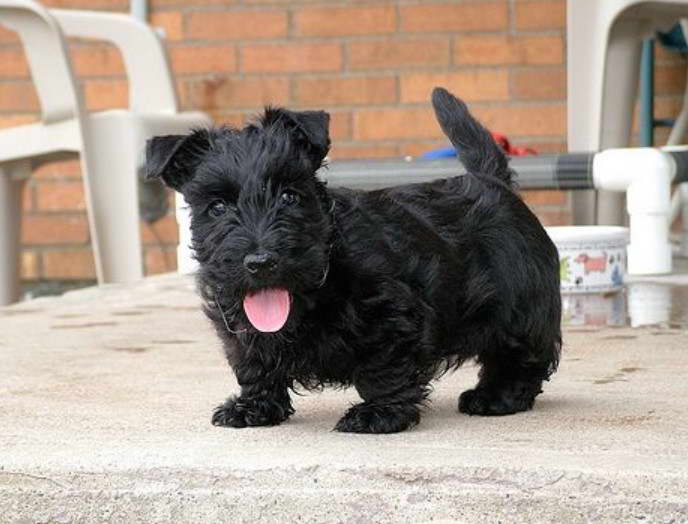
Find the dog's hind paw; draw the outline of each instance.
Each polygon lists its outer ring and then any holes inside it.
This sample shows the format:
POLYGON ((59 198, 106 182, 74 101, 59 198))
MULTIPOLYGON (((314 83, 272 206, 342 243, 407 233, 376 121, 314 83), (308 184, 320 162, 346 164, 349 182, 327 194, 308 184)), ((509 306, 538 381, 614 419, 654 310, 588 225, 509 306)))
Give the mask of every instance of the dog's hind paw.
POLYGON ((219 426, 242 428, 247 426, 243 411, 237 410, 234 404, 230 404, 229 401, 219 406, 214 411, 212 417, 212 425, 219 426))
POLYGON ((219 426, 241 428, 249 426, 267 426, 278 425, 289 417, 293 412, 291 405, 285 406, 263 399, 256 399, 237 397, 230 397, 225 403, 217 407, 214 412, 212 418, 212 425, 219 426))
POLYGON ((338 422, 334 429, 340 432, 365 433, 394 433, 406 430, 418 424, 420 420, 420 413, 418 408, 411 404, 393 404, 383 405, 369 404, 364 402, 351 407, 338 422))
POLYGON ((478 389, 472 389, 463 392, 459 398, 458 408, 460 412, 470 415, 495 416, 513 414, 522 411, 526 411, 531 409, 534 403, 535 396, 517 396, 511 395, 503 391, 493 391, 478 389))

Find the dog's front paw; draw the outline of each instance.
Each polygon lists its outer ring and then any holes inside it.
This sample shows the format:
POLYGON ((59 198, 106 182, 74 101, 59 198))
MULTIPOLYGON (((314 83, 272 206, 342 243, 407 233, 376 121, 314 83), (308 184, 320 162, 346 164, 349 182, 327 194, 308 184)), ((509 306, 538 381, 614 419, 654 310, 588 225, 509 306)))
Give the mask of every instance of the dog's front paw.
POLYGON ((239 428, 243 428, 249 426, 268 426, 277 425, 286 420, 294 411, 290 404, 285 405, 277 402, 266 399, 262 399, 238 397, 230 397, 225 403, 217 407, 214 412, 212 418, 212 424, 216 426, 221 426, 239 428))
POLYGON ((338 422, 334 429, 341 432, 364 433, 394 433, 406 430, 418 424, 420 420, 420 410, 413 404, 370 404, 366 402, 352 406, 338 422))
POLYGON ((470 415, 496 416, 513 414, 522 411, 526 411, 531 409, 534 403, 535 395, 514 395, 510 390, 493 391, 482 389, 472 389, 463 392, 460 396, 458 408, 460 412, 470 415))

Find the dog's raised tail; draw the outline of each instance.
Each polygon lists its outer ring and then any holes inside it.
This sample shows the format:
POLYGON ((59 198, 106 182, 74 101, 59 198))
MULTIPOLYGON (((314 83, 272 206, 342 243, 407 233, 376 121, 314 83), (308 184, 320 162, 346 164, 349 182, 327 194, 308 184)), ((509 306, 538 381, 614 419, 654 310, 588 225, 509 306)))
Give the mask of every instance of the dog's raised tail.
POLYGON ((460 160, 469 172, 478 175, 490 175, 512 186, 512 172, 508 166, 508 160, 502 149, 497 145, 489 132, 476 120, 472 117, 465 103, 457 98, 445 89, 438 87, 433 90, 432 97, 432 102, 437 119, 442 129, 456 149, 460 160))

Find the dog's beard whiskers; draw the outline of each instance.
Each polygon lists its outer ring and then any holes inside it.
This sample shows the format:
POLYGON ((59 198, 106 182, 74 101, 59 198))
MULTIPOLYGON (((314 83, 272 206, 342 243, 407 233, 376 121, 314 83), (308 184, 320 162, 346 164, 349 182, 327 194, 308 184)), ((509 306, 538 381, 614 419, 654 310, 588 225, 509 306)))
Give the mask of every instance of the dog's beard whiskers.
POLYGON ((222 317, 225 326, 228 332, 234 335, 239 335, 244 333, 248 330, 246 328, 237 330, 232 330, 230 327, 230 322, 235 320, 236 316, 236 312, 229 318, 232 319, 228 321, 227 314, 218 303, 218 308, 222 317))

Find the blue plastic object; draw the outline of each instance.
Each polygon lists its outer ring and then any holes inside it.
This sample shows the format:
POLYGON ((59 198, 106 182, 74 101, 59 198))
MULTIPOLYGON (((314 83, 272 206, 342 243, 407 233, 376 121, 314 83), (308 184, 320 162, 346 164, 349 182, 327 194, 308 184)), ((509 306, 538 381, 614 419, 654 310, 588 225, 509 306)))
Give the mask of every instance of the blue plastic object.
POLYGON ((457 156, 456 150, 452 147, 447 147, 429 151, 421 155, 421 159, 432 160, 437 159, 448 158, 457 156))
POLYGON ((684 34, 683 33, 681 24, 677 23, 667 32, 657 32, 657 37, 661 44, 666 47, 682 53, 688 52, 688 45, 684 34))

